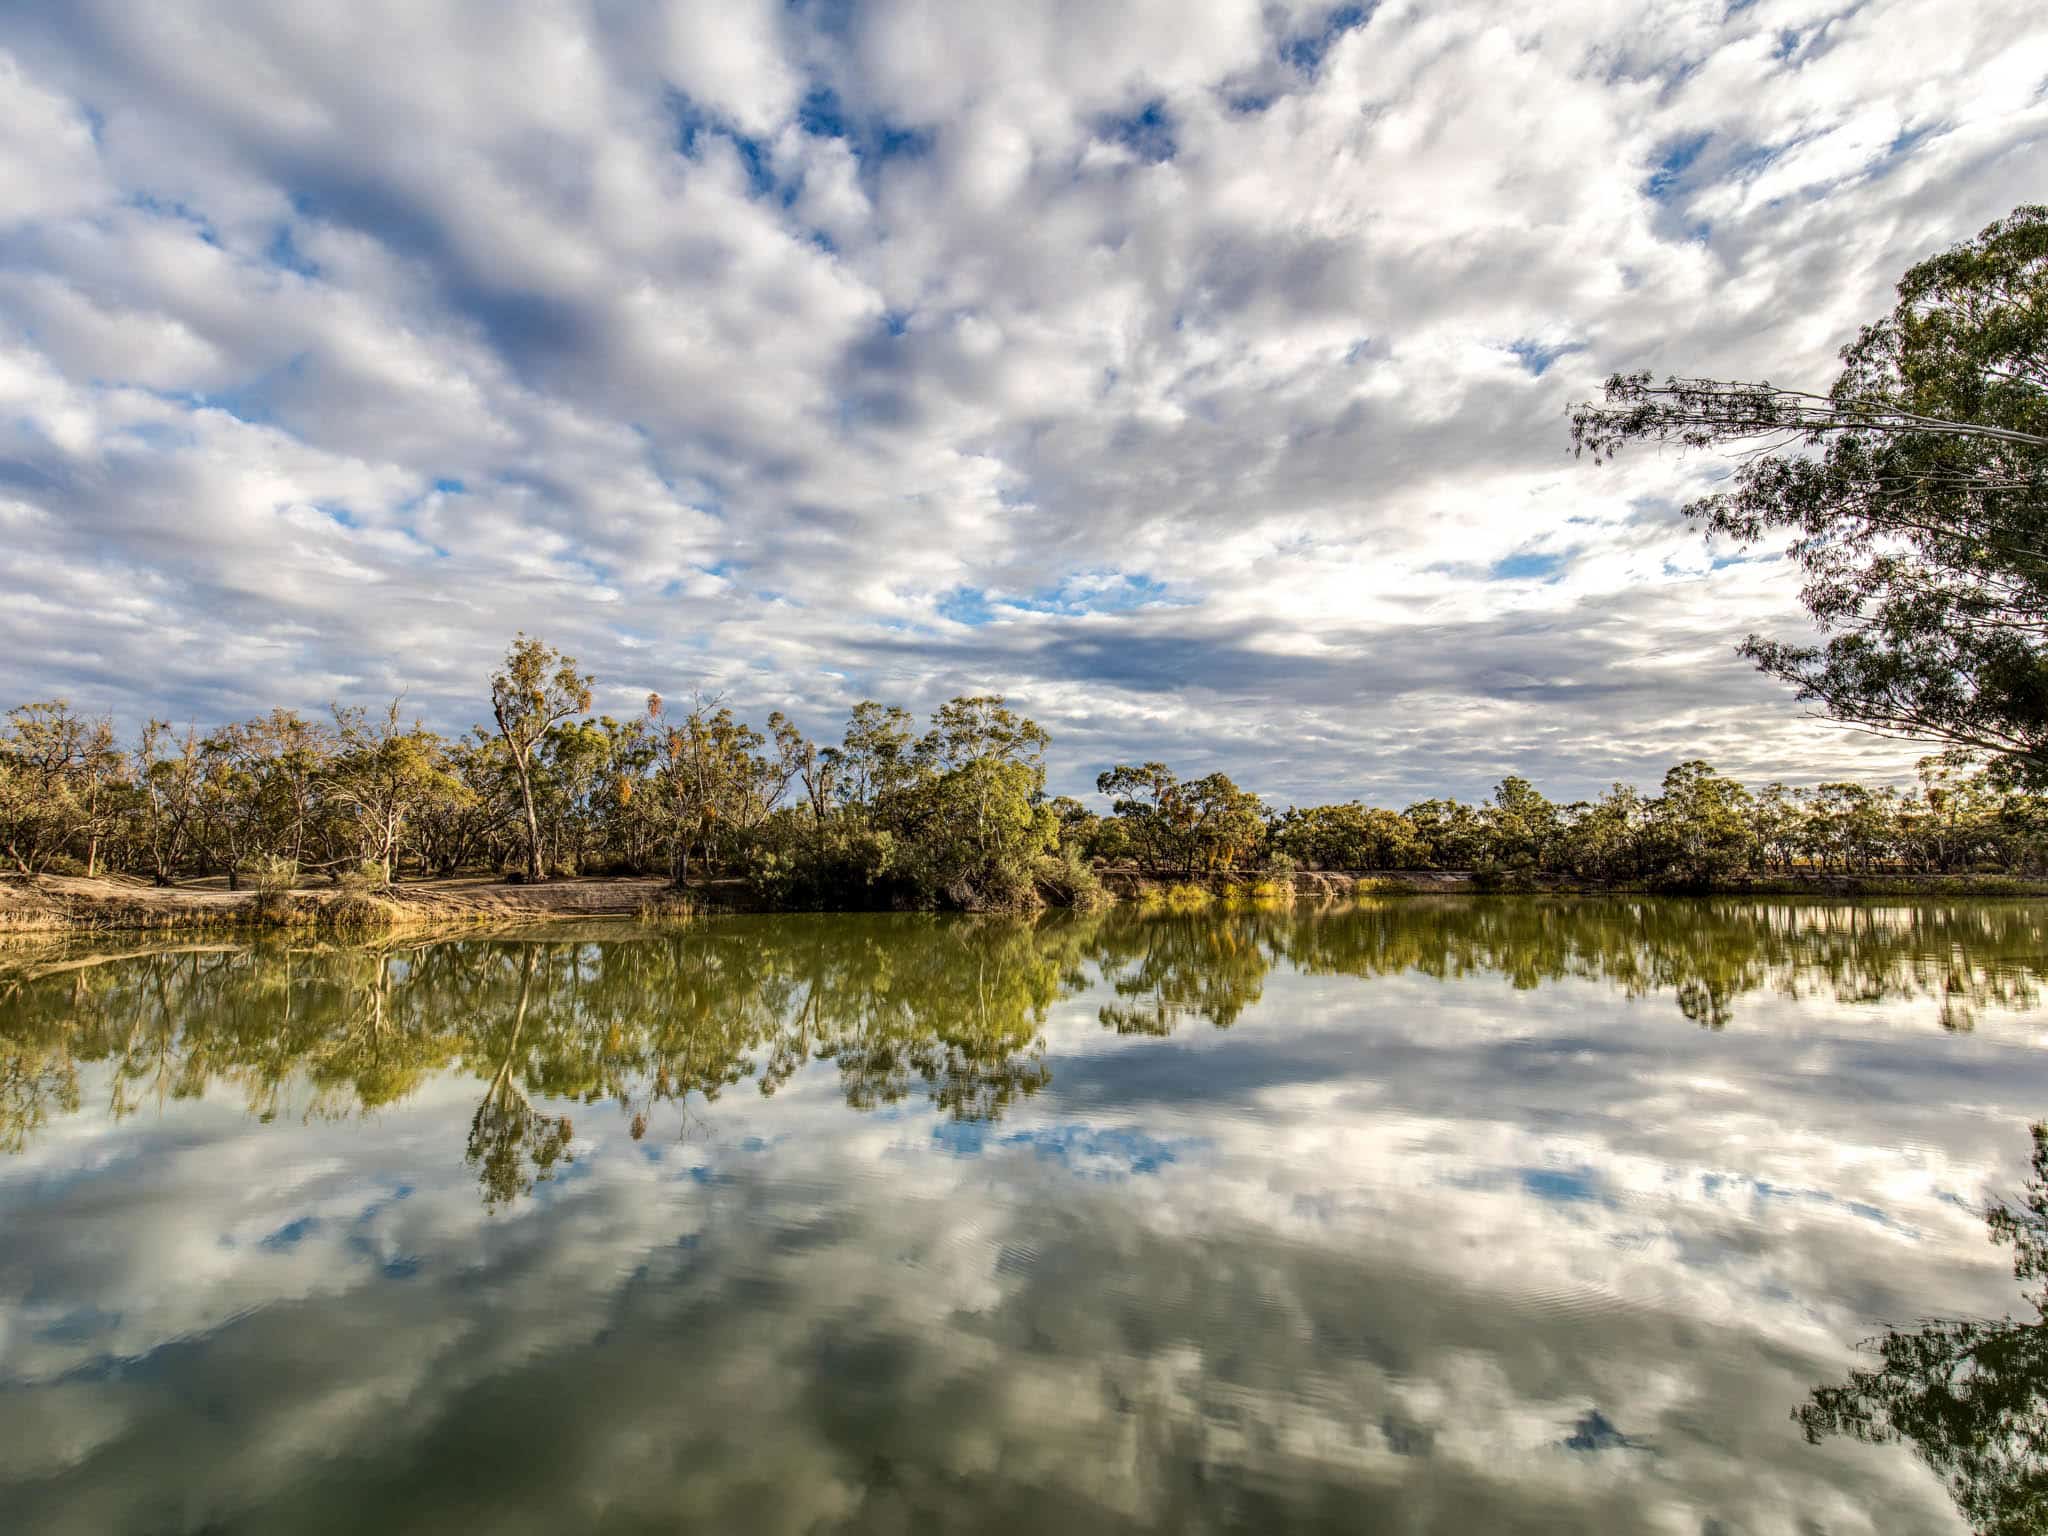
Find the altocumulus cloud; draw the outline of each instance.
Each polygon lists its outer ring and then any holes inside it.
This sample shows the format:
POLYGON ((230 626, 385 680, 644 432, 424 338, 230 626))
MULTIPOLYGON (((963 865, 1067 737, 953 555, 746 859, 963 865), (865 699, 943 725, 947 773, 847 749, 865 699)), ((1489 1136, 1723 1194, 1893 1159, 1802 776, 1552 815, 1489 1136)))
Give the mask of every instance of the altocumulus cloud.
POLYGON ((1061 788, 1139 752, 1285 796, 1479 793, 1509 769, 1570 795, 1700 753, 1737 772, 1898 774, 1915 754, 1816 724, 1729 650, 1747 629, 1797 632, 1795 584, 1780 562, 1717 559, 1673 511, 1717 465, 1646 457, 1598 472, 1565 456, 1562 408, 1622 364, 1817 381, 1905 264, 2040 193, 2048 18, 2032 0, 1558 2, 1521 27, 1496 5, 783 3, 263 4, 75 0, 7 9, 0 46, 0 694, 198 718, 394 693, 449 729, 476 718, 481 677, 512 628, 541 632, 599 672, 604 709, 697 685, 825 732, 863 695, 928 707, 956 691, 1004 688, 1054 731, 1061 788))

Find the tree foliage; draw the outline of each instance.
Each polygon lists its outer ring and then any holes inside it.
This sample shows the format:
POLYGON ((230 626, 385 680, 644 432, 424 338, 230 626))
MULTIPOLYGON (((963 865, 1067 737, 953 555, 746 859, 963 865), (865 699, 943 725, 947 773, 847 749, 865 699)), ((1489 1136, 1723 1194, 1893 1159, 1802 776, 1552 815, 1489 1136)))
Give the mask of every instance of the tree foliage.
POLYGON ((593 678, 577 673, 575 660, 520 632, 507 653, 502 669, 491 676, 490 687, 493 715, 518 781, 527 833, 527 877, 536 880, 544 878, 541 834, 534 793, 535 753, 557 725, 587 711, 591 707, 593 678))
POLYGON ((1913 266, 1900 281, 1893 313, 1869 325, 1841 352, 1842 371, 1825 395, 1761 384, 1631 373, 1609 379, 1604 403, 1579 405, 1571 421, 1575 449, 1605 460, 1631 441, 1699 448, 1746 445, 1748 453, 1725 489, 1688 505, 1687 515, 1746 546, 1790 535, 1790 553, 1804 574, 1803 601, 1826 640, 1817 646, 1751 635, 1742 651, 1837 719, 1888 734, 1933 740, 1990 756, 2006 774, 2048 784, 2048 214, 2048 209, 2025 205, 1970 240, 1913 266))
POLYGON ((1702 889, 1782 876, 2048 872, 2048 796, 1953 753, 1928 760, 1914 791, 1845 783, 1748 788, 1697 760, 1674 766, 1654 794, 1620 783, 1592 801, 1561 803, 1512 773, 1481 803, 1434 796, 1401 809, 1350 802, 1276 808, 1220 772, 1187 779, 1163 762, 1120 764, 1097 776, 1095 802, 1047 794, 1048 733, 997 694, 956 697, 920 724, 907 710, 866 699, 853 705, 837 742, 815 740, 778 711, 757 728, 718 698, 696 695, 681 709, 651 694, 645 713, 623 720, 587 713, 594 681, 542 642, 521 636, 492 684, 493 722, 452 740, 403 714, 403 698, 375 710, 337 704, 326 721, 281 709, 205 731, 153 719, 125 751, 111 726, 52 700, 11 711, 0 731, 0 870, 27 877, 105 867, 165 883, 211 874, 234 886, 254 872, 271 891, 317 877, 379 883, 479 869, 517 876, 663 872, 677 885, 723 881, 730 895, 765 907, 1002 910, 1098 902, 1105 868, 1177 882, 1256 882, 1300 871, 1460 870, 1495 878, 1702 889))

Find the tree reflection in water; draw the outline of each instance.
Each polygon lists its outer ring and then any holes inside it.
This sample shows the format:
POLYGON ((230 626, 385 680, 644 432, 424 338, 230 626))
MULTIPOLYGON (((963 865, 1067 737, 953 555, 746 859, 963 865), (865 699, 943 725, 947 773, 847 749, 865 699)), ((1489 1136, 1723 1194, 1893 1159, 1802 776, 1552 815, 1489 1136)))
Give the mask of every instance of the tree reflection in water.
POLYGON ((2021 1536, 2048 1530, 2048 1124, 2033 1128, 2032 1174, 2020 1205, 1996 1204, 1985 1215, 1993 1240, 2014 1249, 2014 1275, 2042 1285, 2028 1297, 2035 1320, 1936 1320, 1911 1331, 1892 1330, 1872 1343, 1880 1365, 1855 1372, 1843 1384, 1818 1387, 1794 1415, 1813 1444, 1837 1435, 1868 1443, 1910 1442, 1919 1456, 1943 1479, 1963 1516, 1980 1536, 2021 1536))
POLYGON ((747 1080, 770 1095, 809 1062, 831 1063, 847 1104, 867 1110, 921 1095, 955 1120, 990 1120, 1051 1082, 1042 1030, 1054 1002, 1100 988, 1099 1022, 1120 1034, 1167 1036, 1191 1019, 1226 1028, 1256 1009, 1275 966, 1319 976, 1500 975, 1524 990, 1571 979, 1603 981, 1630 996, 1669 994, 1684 1017, 1714 1029, 1732 1021, 1745 994, 1826 994, 1857 1003, 1931 1001, 1945 1027, 1968 1029, 1979 1009, 2035 1007, 2048 943, 2048 909, 2029 903, 1962 902, 1895 905, 1506 898, 1368 901, 1335 908, 1287 906, 1157 915, 1125 910, 1028 922, 918 917, 791 916, 490 939, 400 940, 370 946, 189 944, 94 952, 66 944, 0 951, 0 1146, 18 1151, 54 1117, 84 1109, 83 1064, 105 1064, 106 1108, 114 1117, 226 1087, 264 1118, 296 1103, 307 1116, 348 1116, 402 1101, 432 1074, 462 1070, 484 1083, 466 1149, 491 1204, 529 1192, 571 1156, 571 1120, 537 1103, 617 1103, 637 1136, 747 1080))

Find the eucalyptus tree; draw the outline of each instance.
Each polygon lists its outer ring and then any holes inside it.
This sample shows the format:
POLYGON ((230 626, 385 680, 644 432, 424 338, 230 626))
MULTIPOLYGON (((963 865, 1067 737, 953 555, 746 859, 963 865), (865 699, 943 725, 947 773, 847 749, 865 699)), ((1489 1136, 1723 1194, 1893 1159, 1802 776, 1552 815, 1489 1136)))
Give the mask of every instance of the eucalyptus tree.
POLYGON ((1825 394, 1761 383, 1629 373, 1609 378, 1603 404, 1583 403, 1571 415, 1574 450, 1603 461, 1631 442, 1746 449, 1726 489, 1689 504, 1687 515, 1744 546, 1789 533, 1807 610, 1827 638, 1819 647, 1750 635, 1741 651, 1836 719, 1881 733, 1943 742, 1988 756, 2012 776, 2048 784, 2048 206, 2023 206, 1968 241, 1910 267, 1898 284, 1898 304, 1841 351, 1842 371, 1825 394))
POLYGON ((207 734, 200 742, 198 798, 201 843, 208 862, 226 873, 229 890, 239 890, 242 869, 262 848, 264 828, 262 799, 255 764, 260 752, 260 741, 242 724, 230 724, 207 734))
POLYGON ((146 721, 133 760, 132 776, 137 788, 133 833, 148 863, 154 885, 171 886, 202 826, 202 746, 197 730, 189 726, 181 736, 165 720, 146 721))
POLYGON ((334 726, 279 708, 244 725, 244 742, 263 807, 265 852, 304 865, 320 814, 319 785, 338 745, 334 726))
POLYGON ((1226 774, 1216 773, 1185 782, 1163 763, 1150 762, 1140 765, 1119 765, 1098 776, 1097 791, 1112 799, 1114 813, 1128 824, 1131 847, 1141 866, 1187 878, 1199 872, 1227 871, 1254 862, 1269 834, 1263 806, 1257 796, 1241 789, 1226 774))
POLYGON ((1433 798, 1410 806, 1402 814, 1414 829, 1417 840, 1427 852, 1427 861, 1439 868, 1465 869, 1485 862, 1488 851, 1486 820, 1475 808, 1457 801, 1433 798))
POLYGON ((755 756, 765 739, 714 700, 694 699, 688 712, 670 719, 659 694, 650 694, 645 725, 654 744, 653 786, 667 834, 671 880, 680 887, 689 880, 692 856, 701 850, 708 858, 723 828, 751 826, 759 819, 753 813, 760 775, 755 756))
POLYGON ((1275 821, 1273 836, 1276 847, 1299 866, 1320 870, 1369 871, 1415 868, 1428 862, 1428 855, 1411 822, 1398 812, 1353 802, 1302 808, 1290 807, 1275 821))
POLYGON ((1547 863, 1561 826, 1559 809, 1522 776, 1510 775, 1496 787, 1493 803, 1482 810, 1491 862, 1524 870, 1547 863))
POLYGON ((1179 778, 1165 763, 1154 761, 1138 765, 1119 764, 1097 776, 1096 791, 1111 800, 1112 813, 1122 832, 1120 841, 1142 868, 1165 869, 1179 863, 1178 817, 1179 778))
POLYGON ((1057 834, 1057 819, 1044 803, 1046 733, 1034 722, 1009 708, 1001 694, 952 698, 933 714, 929 731, 919 740, 915 756, 924 781, 918 821, 908 828, 934 866, 932 883, 962 906, 1007 906, 1027 900, 1035 858, 1049 850, 1057 834))
POLYGON ((901 707, 864 699, 853 706, 840 746, 825 749, 813 793, 814 802, 833 797, 862 824, 871 826, 876 806, 907 788, 917 777, 913 716, 901 707))
POLYGON ((554 727, 588 711, 592 701, 593 676, 577 673, 575 660, 520 632, 508 650, 502 668, 489 678, 493 715, 517 780, 524 817, 526 874, 531 881, 546 878, 541 830, 535 803, 535 776, 538 751, 554 727))
POLYGON ((1703 760, 1693 760, 1672 767, 1663 778, 1661 797, 1651 805, 1653 856, 1662 876, 1685 886, 1711 885, 1739 875, 1750 867, 1757 843, 1753 800, 1745 786, 1719 773, 1703 760))
POLYGON ((400 702, 395 699, 383 715, 373 718, 361 709, 344 709, 337 713, 339 749, 325 777, 325 792, 352 828, 355 853, 362 862, 376 865, 386 886, 393 882, 412 822, 429 806, 439 802, 459 802, 468 791, 450 770, 445 741, 416 721, 408 728, 401 723, 400 702))
POLYGON ((0 846, 18 874, 37 875, 70 846, 84 840, 88 874, 96 864, 99 840, 119 812, 123 764, 111 721, 78 716, 63 699, 26 704, 9 711, 0 734, 0 846))

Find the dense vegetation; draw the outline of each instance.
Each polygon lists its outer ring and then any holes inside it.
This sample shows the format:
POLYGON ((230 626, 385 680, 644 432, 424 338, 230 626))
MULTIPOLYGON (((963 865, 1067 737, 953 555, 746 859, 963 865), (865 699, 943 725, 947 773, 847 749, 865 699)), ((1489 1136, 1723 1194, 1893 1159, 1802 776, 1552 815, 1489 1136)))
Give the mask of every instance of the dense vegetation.
POLYGON ((713 701, 674 710, 657 697, 633 720, 589 716, 593 680, 539 641, 520 636, 490 683, 493 723, 453 741, 400 714, 339 706, 326 721, 283 710, 202 733, 153 720, 125 747, 112 726, 48 701, 11 710, 0 733, 0 851, 11 874, 131 872, 165 885, 203 873, 280 888, 310 875, 367 885, 479 869, 528 880, 563 874, 666 872, 674 881, 735 880, 754 903, 780 907, 1016 909, 1090 902, 1105 864, 1171 880, 1312 871, 1475 870, 1492 875, 1691 889, 1820 873, 2040 873, 2048 869, 2048 798, 1998 773, 1930 759, 1912 792, 1842 783, 1752 790, 1695 761, 1674 766, 1655 795, 1619 784, 1594 801, 1556 804, 1519 776, 1505 779, 1487 804, 1432 799, 1397 811, 1355 803, 1274 809, 1220 773, 1185 781, 1162 764, 1116 765, 1096 781, 1107 814, 1045 791, 1046 732, 992 695, 954 699, 920 729, 903 709, 861 702, 837 744, 819 745, 777 713, 758 731, 713 701))

